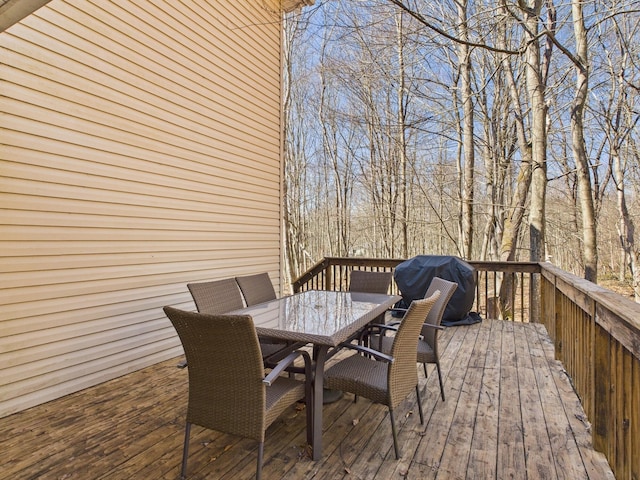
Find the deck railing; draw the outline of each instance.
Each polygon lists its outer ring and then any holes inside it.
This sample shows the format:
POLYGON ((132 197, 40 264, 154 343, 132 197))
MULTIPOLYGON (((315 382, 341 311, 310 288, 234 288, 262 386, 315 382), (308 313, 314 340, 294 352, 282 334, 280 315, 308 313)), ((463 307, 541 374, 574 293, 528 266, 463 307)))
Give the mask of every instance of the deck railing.
MULTIPOLYGON (((564 271, 548 263, 496 262, 469 262, 475 268, 476 294, 473 309, 484 317, 544 324, 555 345, 556 356, 563 364, 581 401, 590 423, 594 447, 605 454, 617 479, 640 480, 640 305, 620 295, 564 271)), ((342 258, 326 257, 293 283, 294 292, 312 289, 347 290, 351 270, 392 271, 403 259, 342 258)), ((394 282, 391 288, 394 293, 399 290, 394 282)))
POLYGON ((570 377, 590 422, 594 448, 604 453, 617 479, 640 479, 640 305, 623 296, 582 279, 549 264, 542 264, 541 299, 542 311, 541 320, 555 344, 556 356, 563 364, 570 377))
MULTIPOLYGON (((476 295, 472 309, 484 316, 528 322, 531 312, 539 312, 538 297, 532 295, 531 290, 540 272, 539 263, 513 262, 488 262, 468 261, 475 270, 476 295)), ((354 257, 325 257, 293 283, 294 292, 316 289, 331 290, 348 290, 350 271, 354 269, 372 271, 393 271, 398 264, 404 261, 403 259, 381 259, 354 257)), ((391 290, 394 294, 399 292, 396 283, 392 282, 391 290)))

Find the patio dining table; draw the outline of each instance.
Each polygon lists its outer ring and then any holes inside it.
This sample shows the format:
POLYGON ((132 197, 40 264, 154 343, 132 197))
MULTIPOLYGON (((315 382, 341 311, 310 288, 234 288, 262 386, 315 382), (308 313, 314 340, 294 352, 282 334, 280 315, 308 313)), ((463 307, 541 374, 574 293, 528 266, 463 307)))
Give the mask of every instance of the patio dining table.
POLYGON ((313 378, 312 425, 306 428, 311 428, 313 461, 322 458, 322 419, 324 366, 330 349, 351 338, 362 328, 400 300, 401 296, 352 292, 310 290, 231 312, 231 314, 252 315, 258 335, 287 341, 313 344, 313 378))

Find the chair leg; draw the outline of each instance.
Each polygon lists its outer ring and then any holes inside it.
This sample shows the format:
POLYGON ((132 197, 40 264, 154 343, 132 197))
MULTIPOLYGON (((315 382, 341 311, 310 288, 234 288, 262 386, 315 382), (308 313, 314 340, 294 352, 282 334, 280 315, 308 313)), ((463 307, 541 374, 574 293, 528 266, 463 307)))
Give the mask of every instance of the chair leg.
POLYGON ((264 442, 262 441, 263 442, 259 442, 258 451, 257 465, 256 474, 256 480, 261 480, 262 468, 263 459, 264 447, 264 442))
POLYGON ((389 411, 390 419, 391 423, 394 448, 396 459, 399 459, 400 457, 398 445, 397 433, 396 428, 394 416, 393 412, 390 407, 389 411))
POLYGON ((421 425, 424 425, 424 419, 420 392, 418 384, 416 384, 416 391, 417 401, 419 413, 420 421, 421 425))
POLYGON ((423 368, 425 376, 425 378, 428 378, 427 368, 427 364, 425 363, 423 363, 423 368))
POLYGON ((191 424, 187 422, 185 429, 185 436, 183 448, 183 457, 181 469, 181 478, 182 480, 186 479, 187 461, 188 457, 189 443, 191 424))
POLYGON ((445 401, 445 397, 443 383, 441 371, 439 362, 436 363, 436 364, 440 387, 442 400, 445 401))

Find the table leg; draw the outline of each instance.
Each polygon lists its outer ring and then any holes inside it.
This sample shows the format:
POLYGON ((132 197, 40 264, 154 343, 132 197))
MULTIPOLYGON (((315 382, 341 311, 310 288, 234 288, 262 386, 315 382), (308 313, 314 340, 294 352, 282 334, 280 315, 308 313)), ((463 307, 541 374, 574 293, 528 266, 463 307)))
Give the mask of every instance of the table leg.
POLYGON ((314 461, 322 459, 322 441, 323 419, 323 383, 324 367, 329 346, 314 346, 313 350, 314 368, 313 397, 313 422, 312 433, 313 437, 312 446, 312 457, 314 461))

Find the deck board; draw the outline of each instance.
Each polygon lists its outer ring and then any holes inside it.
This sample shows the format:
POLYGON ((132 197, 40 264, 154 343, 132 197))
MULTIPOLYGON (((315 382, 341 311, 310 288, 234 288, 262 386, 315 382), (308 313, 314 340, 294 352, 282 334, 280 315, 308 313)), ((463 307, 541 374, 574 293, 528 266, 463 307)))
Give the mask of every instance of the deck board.
MULTIPOLYGON (((396 413, 402 457, 396 461, 393 451, 387 408, 347 394, 338 402, 324 406, 324 457, 315 463, 307 455, 304 405, 289 409, 266 433, 264 479, 381 479, 396 478, 445 480, 454 479, 522 478, 531 480, 561 478, 614 479, 603 454, 593 451, 588 422, 561 363, 553 358, 553 345, 542 325, 485 320, 481 324, 449 328, 440 336, 446 401, 440 399, 437 374, 431 366, 426 381, 420 366, 419 374, 425 425, 420 425, 415 396, 411 394, 396 413)), ((176 360, 165 362, 25 411, 0 419, 0 479, 175 479, 179 477, 187 386, 187 372, 175 368, 176 360)), ((194 426, 190 446, 189 479, 235 479, 254 477, 257 447, 252 441, 194 426)))

